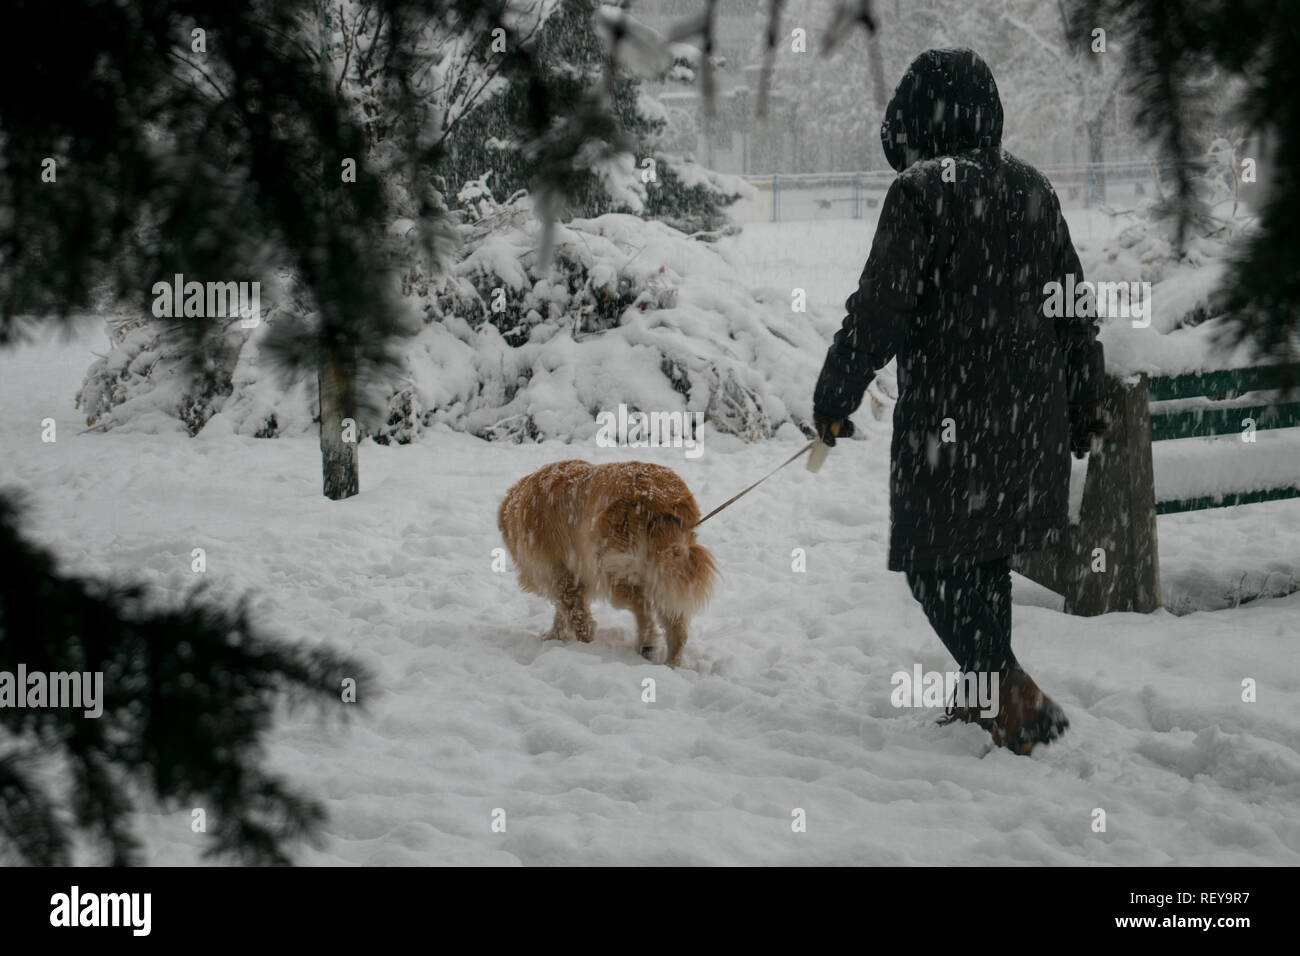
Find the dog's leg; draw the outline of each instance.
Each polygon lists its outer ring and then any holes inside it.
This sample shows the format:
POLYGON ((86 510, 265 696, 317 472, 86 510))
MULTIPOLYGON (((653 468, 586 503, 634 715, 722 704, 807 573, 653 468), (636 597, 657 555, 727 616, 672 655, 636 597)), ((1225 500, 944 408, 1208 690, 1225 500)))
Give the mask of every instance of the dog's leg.
POLYGON ((560 587, 557 620, 562 614, 565 619, 566 630, 579 641, 584 643, 593 641, 596 626, 589 609, 585 586, 570 573, 560 587))
MULTIPOLYGON (((539 635, 541 641, 558 640, 566 643, 573 640, 568 615, 563 596, 572 579, 567 569, 560 563, 548 563, 544 571, 530 568, 525 589, 550 599, 555 609, 551 629, 539 635)), ((520 569, 521 584, 524 580, 523 565, 520 569)))
POLYGON ((678 667, 681 663, 682 652, 687 640, 687 619, 681 614, 670 614, 661 618, 661 623, 664 628, 667 640, 667 665, 671 667, 678 667))
POLYGON ((553 623, 550 630, 541 634, 540 639, 544 641, 549 640, 557 640, 566 641, 572 638, 568 633, 568 620, 557 602, 553 619, 553 623))
POLYGON ((654 619, 646 600, 642 586, 617 581, 610 588, 610 602, 615 608, 631 610, 635 615, 637 626, 636 646, 640 654, 647 657, 653 649, 655 633, 654 619))

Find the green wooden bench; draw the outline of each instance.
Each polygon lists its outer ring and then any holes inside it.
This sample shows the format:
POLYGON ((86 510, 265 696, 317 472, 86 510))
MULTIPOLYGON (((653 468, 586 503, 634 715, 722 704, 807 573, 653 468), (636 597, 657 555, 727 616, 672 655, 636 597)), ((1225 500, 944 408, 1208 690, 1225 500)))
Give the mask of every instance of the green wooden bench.
POLYGON ((1089 456, 1078 523, 1070 525, 1061 548, 1014 556, 1012 565, 1017 571, 1064 596, 1066 614, 1093 615, 1115 611, 1149 612, 1161 606, 1156 516, 1300 496, 1298 484, 1204 496, 1156 500, 1151 443, 1182 438, 1241 435, 1249 418, 1256 430, 1300 427, 1300 402, 1266 396, 1250 399, 1254 393, 1278 392, 1286 385, 1280 365, 1249 368, 1149 378, 1144 374, 1126 378, 1108 376, 1105 404, 1111 419, 1111 435, 1100 452, 1089 456))
MULTIPOLYGON (((1150 402, 1203 399, 1209 401, 1195 406, 1151 409, 1151 441, 1241 434, 1247 420, 1253 422, 1256 430, 1300 427, 1300 401, 1269 400, 1248 404, 1229 404, 1235 399, 1257 392, 1277 391, 1285 387, 1281 366, 1262 366, 1235 370, 1197 373, 1151 378, 1148 384, 1150 402)), ((1275 488, 1251 490, 1185 499, 1157 500, 1156 514, 1168 514, 1300 497, 1300 485, 1294 484, 1275 488)))

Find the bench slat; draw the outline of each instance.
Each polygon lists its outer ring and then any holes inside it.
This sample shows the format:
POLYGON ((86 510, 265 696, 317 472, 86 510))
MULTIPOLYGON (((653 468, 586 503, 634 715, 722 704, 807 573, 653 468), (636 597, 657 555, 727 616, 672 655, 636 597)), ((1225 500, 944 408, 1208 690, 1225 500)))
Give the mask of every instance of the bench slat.
POLYGON ((1190 511, 1232 506, 1300 497, 1300 487, 1290 486, 1249 492, 1227 493, 1220 496, 1206 496, 1190 499, 1156 501, 1156 515, 1180 513, 1190 511))
POLYGON ((1282 404, 1242 406, 1218 409, 1208 407, 1197 409, 1163 413, 1152 411, 1151 416, 1151 441, 1236 434, 1243 430, 1242 420, 1250 418, 1255 420, 1257 430, 1295 427, 1300 426, 1300 401, 1282 404))
POLYGON ((1252 391, 1278 389, 1282 386, 1282 366, 1274 365, 1230 370, 1190 373, 1181 375, 1153 377, 1149 379, 1149 397, 1152 402, 1201 396, 1213 396, 1229 394, 1244 394, 1252 391))

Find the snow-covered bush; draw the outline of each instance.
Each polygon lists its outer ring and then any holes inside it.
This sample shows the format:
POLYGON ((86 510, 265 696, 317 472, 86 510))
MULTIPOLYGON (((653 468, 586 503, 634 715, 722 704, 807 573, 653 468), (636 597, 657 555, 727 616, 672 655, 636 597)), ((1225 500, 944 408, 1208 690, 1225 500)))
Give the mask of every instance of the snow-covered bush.
MULTIPOLYGON (((784 422, 806 425, 812 383, 824 355, 829 329, 814 327, 806 314, 791 312, 789 299, 757 299, 718 251, 662 223, 616 213, 556 225, 552 260, 539 263, 537 251, 541 225, 527 196, 497 206, 483 182, 460 200, 489 211, 488 217, 462 228, 462 250, 447 276, 434 277, 414 263, 401 275, 405 304, 423 325, 405 347, 403 371, 394 380, 367 384, 369 403, 381 411, 361 428, 380 442, 410 442, 431 425, 442 424, 490 439, 584 438, 596 433, 596 414, 626 405, 630 410, 700 412, 714 429, 750 439, 769 436, 784 422)), ((245 331, 236 321, 206 357, 200 374, 190 375, 181 361, 180 335, 172 324, 140 319, 114 327, 111 352, 91 368, 80 398, 89 420, 106 428, 140 424, 145 411, 152 430, 165 418, 193 434, 206 426, 262 437, 309 432, 317 413, 314 381, 280 381, 261 356, 261 344, 278 323, 308 320, 282 299, 264 308, 260 327, 245 331)))
POLYGON ((300 320, 300 313, 275 305, 263 311, 260 324, 249 331, 235 318, 206 340, 204 350, 196 353, 182 322, 119 314, 106 321, 110 350, 89 367, 76 401, 92 427, 154 433, 183 430, 193 437, 219 415, 222 425, 258 438, 306 432, 319 419, 315 382, 301 377, 280 383, 260 359, 260 345, 277 322, 300 320))
MULTIPOLYGON (((1250 357, 1241 349, 1229 348, 1219 339, 1227 324, 1222 287, 1232 251, 1249 234, 1254 220, 1243 211, 1234 214, 1229 204, 1216 206, 1215 214, 1194 222, 1180 250, 1175 237, 1176 223, 1159 199, 1139 209, 1119 214, 1128 223, 1100 242, 1074 237, 1087 278, 1094 281, 1150 283, 1150 326, 1134 325, 1129 317, 1119 316, 1103 320, 1101 337, 1106 349, 1107 366, 1116 371, 1144 371, 1154 374, 1172 374, 1200 369, 1234 367, 1250 363, 1250 357)), ((1204 174, 1209 182, 1221 184, 1221 170, 1213 169, 1204 174)))
POLYGON ((230 336, 214 337, 215 348, 204 355, 200 368, 187 366, 185 342, 179 326, 139 317, 118 316, 108 321, 111 350, 89 368, 76 404, 85 412, 88 426, 111 427, 131 421, 137 429, 148 431, 184 429, 191 435, 198 433, 231 392, 230 370, 238 359, 238 343, 230 336))

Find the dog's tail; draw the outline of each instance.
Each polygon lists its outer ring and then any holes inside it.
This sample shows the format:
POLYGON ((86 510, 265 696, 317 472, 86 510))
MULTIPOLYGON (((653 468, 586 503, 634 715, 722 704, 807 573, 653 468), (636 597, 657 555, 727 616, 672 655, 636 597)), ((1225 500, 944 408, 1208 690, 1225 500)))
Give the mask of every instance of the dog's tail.
POLYGON ((697 543, 694 530, 672 513, 660 513, 651 518, 649 524, 650 551, 647 596, 656 609, 668 615, 689 617, 709 600, 717 572, 715 562, 709 550, 697 543))

